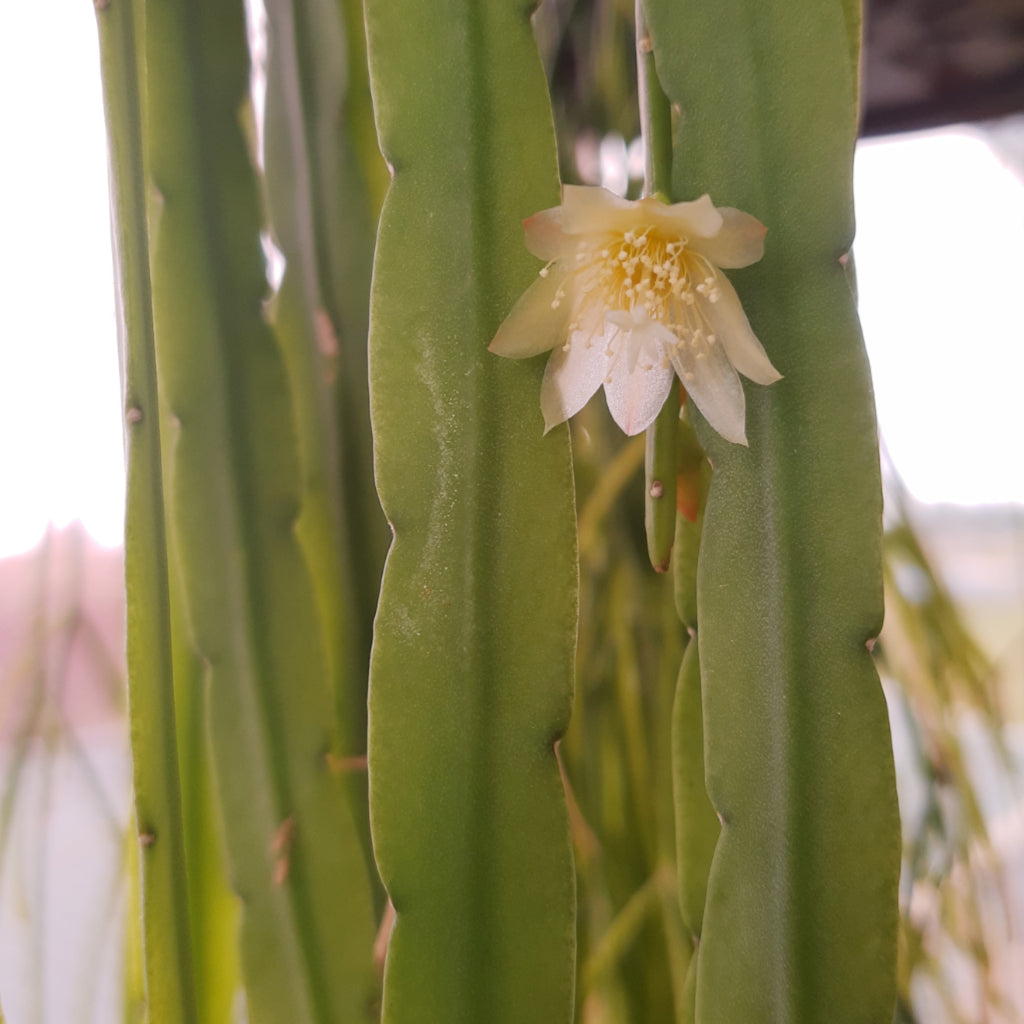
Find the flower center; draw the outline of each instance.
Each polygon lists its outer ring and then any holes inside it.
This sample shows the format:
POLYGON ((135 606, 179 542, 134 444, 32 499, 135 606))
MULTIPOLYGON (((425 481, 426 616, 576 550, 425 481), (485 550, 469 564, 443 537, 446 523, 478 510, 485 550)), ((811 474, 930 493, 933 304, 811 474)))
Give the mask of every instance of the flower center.
MULTIPOLYGON (((562 259, 568 273, 551 303, 554 310, 568 300, 571 306, 565 351, 577 343, 589 348, 596 343, 604 343, 609 356, 617 360, 626 346, 632 366, 644 349, 655 362, 666 366, 672 349, 691 350, 691 358, 704 359, 717 341, 709 317, 709 305, 719 301, 718 271, 708 259, 692 248, 687 237, 665 235, 651 225, 625 231, 586 235, 578 241, 575 252, 562 259), (665 348, 664 336, 644 329, 644 323, 658 324, 672 334, 676 342, 665 348)), ((540 271, 542 277, 549 273, 548 267, 540 271)))
POLYGON ((573 288, 579 302, 588 304, 597 301, 608 310, 633 311, 641 306, 650 318, 668 325, 691 319, 681 315, 680 305, 693 306, 699 295, 714 303, 718 298, 714 269, 703 256, 691 249, 685 237, 667 237, 651 227, 599 238, 584 238, 578 243, 574 265, 571 269, 573 288))

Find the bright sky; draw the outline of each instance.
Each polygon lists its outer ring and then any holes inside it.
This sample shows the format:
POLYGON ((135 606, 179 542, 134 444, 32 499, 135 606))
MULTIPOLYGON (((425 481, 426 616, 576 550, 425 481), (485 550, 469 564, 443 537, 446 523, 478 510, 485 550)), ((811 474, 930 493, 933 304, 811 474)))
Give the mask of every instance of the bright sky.
MULTIPOLYGON (((48 521, 60 526, 78 518, 101 544, 120 541, 124 488, 101 100, 92 5, 78 0, 10 5, 0 37, 0 138, 8 139, 0 201, 5 244, 0 249, 0 305, 6 317, 0 340, 0 556, 23 551, 38 541, 48 521)), ((1024 185, 970 128, 862 145, 856 168, 859 231, 856 252, 864 325, 875 378, 881 428, 894 462, 913 494, 925 501, 975 502, 1024 501, 1024 433, 1020 413, 1024 383, 1024 185)))
MULTIPOLYGON (((855 249, 861 317, 872 365, 881 432, 894 463, 913 495, 925 502, 1024 502, 1024 267, 1024 182, 996 156, 979 132, 963 127, 861 144, 855 168, 858 229, 855 249)), ((1024 118, 1018 118, 1017 130, 1024 137, 1024 118)))
POLYGON ((0 193, 0 308, 4 313, 0 345, 0 556, 24 550, 39 540, 49 520, 60 526, 80 518, 96 539, 109 546, 120 542, 124 489, 105 157, 96 36, 92 4, 78 0, 7 4, 0 39, 0 138, 5 140, 0 193))

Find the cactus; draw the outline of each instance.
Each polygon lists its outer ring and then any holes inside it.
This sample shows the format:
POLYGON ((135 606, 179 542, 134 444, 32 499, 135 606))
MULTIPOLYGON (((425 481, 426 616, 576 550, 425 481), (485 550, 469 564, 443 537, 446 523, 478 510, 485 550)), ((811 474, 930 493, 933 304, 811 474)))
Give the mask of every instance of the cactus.
MULTIPOLYGON (((598 256, 613 200, 568 189, 558 210, 557 152, 551 105, 525 4, 365 0, 365 51, 358 4, 343 0, 267 0, 266 113, 254 133, 243 6, 235 0, 115 0, 98 8, 111 136, 127 358, 129 648, 149 1020, 222 1020, 241 985, 249 1020, 271 1024, 658 1021, 889 1024, 895 1004, 899 828, 886 708, 868 648, 881 626, 880 478, 871 391, 850 285, 851 166, 856 124, 859 6, 851 0, 732 0, 720 5, 637 4, 639 124, 648 157, 642 212, 712 194, 672 216, 732 233, 724 265, 751 263, 768 228, 764 260, 719 281, 735 328, 745 309, 754 330, 728 342, 730 363, 762 385, 703 392, 681 361, 660 413, 635 381, 667 370, 643 360, 696 322, 560 290, 575 272, 557 237, 582 208, 604 210, 581 234, 598 256), (579 386, 563 373, 585 317, 608 347, 632 345, 625 392, 621 363, 579 386), (624 443, 597 402, 581 413, 573 452, 563 419, 604 383, 616 421, 649 436, 624 443), (283 258, 283 277, 270 286, 260 236, 283 258), (394 534, 381 581, 383 515, 394 534), (371 116, 390 179, 370 149, 371 116), (554 348, 549 370, 530 354, 554 348)), ((536 14, 541 38, 554 32, 551 9, 536 14)), ((696 307, 716 315, 707 283, 696 307)))
POLYGON ((557 196, 555 154, 541 69, 525 20, 510 4, 417 4, 372 0, 366 5, 371 76, 382 150, 394 173, 382 214, 374 272, 370 343, 371 390, 378 488, 395 535, 384 577, 376 626, 370 697, 371 804, 377 860, 397 913, 385 974, 384 1021, 568 1020, 572 1007, 573 881, 567 821, 553 746, 569 719, 575 605, 575 550, 572 482, 567 430, 543 438, 537 400, 538 370, 497 361, 485 348, 505 312, 530 278, 531 260, 519 244, 519 221, 557 196))
POLYGON ((770 223, 773 241, 763 262, 742 274, 748 313, 786 378, 768 392, 750 389, 748 413, 752 443, 747 451, 699 430, 714 468, 704 523, 697 588, 707 788, 724 826, 710 871, 697 973, 696 1020, 888 1021, 894 1005, 899 827, 886 707, 868 649, 881 628, 881 493, 870 381, 846 267, 853 235, 851 166, 857 114, 857 64, 850 4, 735 3, 683 17, 674 4, 646 0, 658 73, 667 94, 684 112, 675 147, 673 186, 686 195, 710 189, 770 223), (736 958, 749 966, 737 977, 736 958), (732 27, 722 36, 721 17, 732 27))
POLYGON ((169 1023, 197 1021, 195 978, 190 937, 190 915, 176 723, 163 463, 151 287, 148 273, 148 234, 144 170, 143 111, 140 104, 142 39, 137 27, 137 10, 131 3, 100 11, 100 43, 105 70, 104 99, 109 141, 116 281, 119 292, 119 345, 123 385, 126 459, 129 465, 126 499, 125 564, 128 617, 127 636, 129 677, 137 681, 130 695, 136 824, 139 836, 143 905, 146 993, 151 1014, 169 1023))

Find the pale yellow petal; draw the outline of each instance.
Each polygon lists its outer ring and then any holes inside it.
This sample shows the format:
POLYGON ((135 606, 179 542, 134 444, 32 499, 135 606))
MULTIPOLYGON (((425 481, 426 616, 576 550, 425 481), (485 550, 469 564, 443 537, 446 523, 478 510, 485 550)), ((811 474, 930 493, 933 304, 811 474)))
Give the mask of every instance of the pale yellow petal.
POLYGON ((559 297, 558 293, 566 281, 566 275, 553 266, 544 277, 539 276, 515 304, 488 347, 491 352, 504 357, 525 358, 547 351, 565 342, 570 312, 570 295, 559 297))
POLYGON ((562 254, 564 247, 564 235, 562 227, 562 211, 560 207, 553 207, 539 212, 524 220, 523 225, 527 249, 534 255, 547 262, 555 260, 562 254))
POLYGON ((610 361, 606 345, 600 337, 589 346, 578 336, 567 352, 563 346, 555 350, 547 364, 541 390, 541 407, 545 422, 545 431, 571 417, 581 410, 602 384, 608 372, 610 361))
POLYGON ((763 257, 766 227, 753 216, 732 208, 721 208, 718 212, 723 220, 719 231, 691 240, 691 246, 717 266, 725 268, 742 268, 757 262, 763 257))
POLYGON ((698 352, 687 346, 673 351, 672 362, 687 392, 707 421, 722 437, 734 443, 746 445, 745 422, 745 397, 740 379, 719 344, 704 347, 698 352))
POLYGON ((719 295, 717 302, 703 301, 702 308, 707 315, 713 331, 735 369, 758 384, 769 385, 780 379, 782 375, 776 370, 750 325, 739 298, 730 282, 721 274, 717 274, 715 282, 719 295))
POLYGON ((653 219, 655 224, 670 233, 690 239, 695 236, 703 238, 714 235, 720 231, 723 225, 723 219, 708 195, 704 194, 695 200, 672 204, 667 206, 652 198, 643 200, 639 205, 643 207, 645 216, 653 219))
POLYGON ((600 187, 563 185, 562 227, 566 234, 575 235, 598 234, 610 231, 623 232, 654 226, 669 235, 689 238, 715 235, 723 226, 723 219, 708 195, 704 195, 695 200, 668 205, 653 197, 636 201, 626 200, 600 187))
POLYGON ((638 203, 624 199, 603 188, 592 186, 564 185, 562 191, 562 228, 568 234, 576 235, 597 234, 612 230, 627 230, 638 225, 637 209, 638 203))

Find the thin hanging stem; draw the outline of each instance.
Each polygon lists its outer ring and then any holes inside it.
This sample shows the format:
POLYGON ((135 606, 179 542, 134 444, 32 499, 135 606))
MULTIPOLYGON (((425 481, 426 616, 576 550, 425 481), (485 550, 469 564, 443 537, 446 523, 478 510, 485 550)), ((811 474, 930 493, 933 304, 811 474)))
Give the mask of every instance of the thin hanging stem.
POLYGON ((635 11, 639 107, 644 157, 644 196, 656 195, 668 202, 671 193, 672 150, 671 111, 669 101, 662 89, 656 72, 654 52, 643 9, 643 0, 636 0, 635 11))
MULTIPOLYGON (((649 556, 656 571, 665 572, 669 564, 676 525, 676 437, 679 426, 680 393, 674 386, 663 410, 647 430, 645 460, 645 519, 649 556)), ((671 190, 672 156, 671 115, 670 105, 657 77, 652 41, 647 29, 642 0, 635 0, 639 108, 644 156, 644 194, 669 201, 671 190)))

